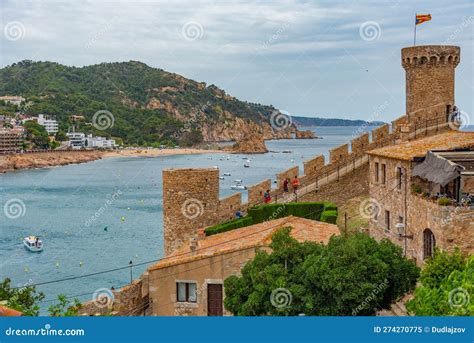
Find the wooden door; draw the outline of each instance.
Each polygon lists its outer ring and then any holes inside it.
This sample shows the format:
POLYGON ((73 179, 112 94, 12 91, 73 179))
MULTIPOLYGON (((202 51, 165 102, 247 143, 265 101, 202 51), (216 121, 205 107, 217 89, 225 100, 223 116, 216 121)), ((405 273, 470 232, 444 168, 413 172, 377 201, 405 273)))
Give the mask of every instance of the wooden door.
POLYGON ((222 284, 207 284, 208 306, 208 316, 223 316, 223 288, 222 284))

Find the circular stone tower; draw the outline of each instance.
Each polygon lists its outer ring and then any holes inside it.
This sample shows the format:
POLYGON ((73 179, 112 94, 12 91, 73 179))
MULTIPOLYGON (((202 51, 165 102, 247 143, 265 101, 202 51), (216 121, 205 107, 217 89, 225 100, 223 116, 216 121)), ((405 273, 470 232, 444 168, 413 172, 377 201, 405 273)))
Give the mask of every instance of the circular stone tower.
POLYGON ((460 60, 460 48, 456 46, 447 46, 430 45, 426 46, 418 46, 402 48, 402 65, 406 72, 406 113, 410 122, 422 121, 436 117, 446 118, 446 114, 450 112, 455 103, 454 99, 455 95, 455 69, 460 60))

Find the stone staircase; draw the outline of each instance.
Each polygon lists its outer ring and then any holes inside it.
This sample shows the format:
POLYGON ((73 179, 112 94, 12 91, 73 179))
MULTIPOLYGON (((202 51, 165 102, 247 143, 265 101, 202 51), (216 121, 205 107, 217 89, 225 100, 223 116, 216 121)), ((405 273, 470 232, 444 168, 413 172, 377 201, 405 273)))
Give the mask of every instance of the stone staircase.
POLYGON ((413 298, 413 295, 410 293, 406 295, 396 303, 392 304, 390 310, 384 310, 378 311, 376 315, 379 316, 409 316, 408 312, 405 305, 409 300, 413 298))

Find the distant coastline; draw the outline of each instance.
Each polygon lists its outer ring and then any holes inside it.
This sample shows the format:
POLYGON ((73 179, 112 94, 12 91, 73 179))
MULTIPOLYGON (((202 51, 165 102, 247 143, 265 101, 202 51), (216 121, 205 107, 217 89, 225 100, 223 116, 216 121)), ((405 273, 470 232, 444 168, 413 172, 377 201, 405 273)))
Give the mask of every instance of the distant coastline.
POLYGON ((360 120, 340 119, 336 118, 304 117, 292 116, 292 120, 294 124, 298 127, 324 127, 330 126, 334 127, 347 126, 379 126, 385 124, 384 122, 380 121, 375 121, 369 122, 371 121, 360 120))

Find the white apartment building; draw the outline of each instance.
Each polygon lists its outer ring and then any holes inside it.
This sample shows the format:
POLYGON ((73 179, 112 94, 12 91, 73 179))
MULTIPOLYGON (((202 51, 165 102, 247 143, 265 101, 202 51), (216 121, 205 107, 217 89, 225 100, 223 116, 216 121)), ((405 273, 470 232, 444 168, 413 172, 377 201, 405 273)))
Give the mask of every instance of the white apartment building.
POLYGON ((49 118, 42 114, 39 114, 37 119, 37 123, 40 125, 44 126, 49 135, 50 135, 54 134, 58 132, 58 122, 55 120, 49 118))
POLYGON ((88 148, 99 149, 112 149, 116 147, 117 146, 114 139, 107 139, 104 137, 93 137, 92 134, 89 134, 86 139, 86 145, 88 148))
POLYGON ((68 132, 66 134, 69 139, 69 144, 72 149, 81 149, 85 147, 86 143, 86 137, 84 133, 80 132, 68 132))

